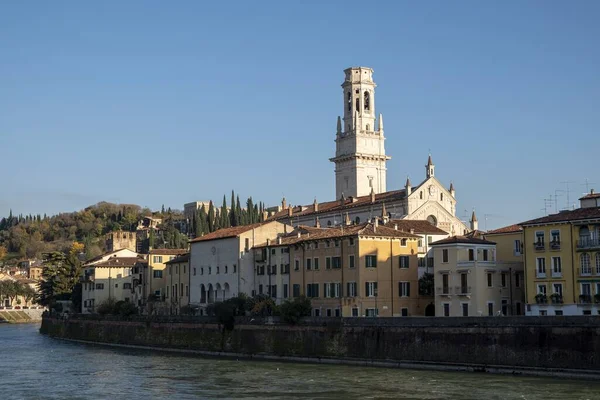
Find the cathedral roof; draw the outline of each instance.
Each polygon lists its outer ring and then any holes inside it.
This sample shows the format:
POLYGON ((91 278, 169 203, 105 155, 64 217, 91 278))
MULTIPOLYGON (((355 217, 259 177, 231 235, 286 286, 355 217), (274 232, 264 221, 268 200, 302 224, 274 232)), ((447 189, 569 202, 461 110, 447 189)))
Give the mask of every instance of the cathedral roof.
POLYGON ((258 227, 265 223, 256 223, 254 224, 238 226, 227 228, 222 228, 218 230, 200 237, 190 240, 190 243, 193 243, 203 241, 213 240, 226 238, 235 237, 245 232, 258 227))
MULTIPOLYGON (((406 196, 405 190, 403 188, 402 190, 390 191, 374 195, 376 199, 371 203, 371 195, 336 200, 322 203, 318 203, 316 212, 314 204, 306 206, 300 206, 292 207, 292 213, 291 217, 295 217, 311 215, 326 214, 333 212, 344 212, 353 208, 363 206, 370 204, 380 204, 386 202, 391 202, 404 199, 406 196)), ((285 209, 276 213, 268 219, 271 220, 281 220, 286 218, 290 218, 289 209, 285 209)))
POLYGON ((394 219, 384 224, 388 227, 392 227, 397 226, 398 230, 400 230, 409 233, 412 229, 414 233, 419 234, 428 234, 447 235, 447 232, 433 225, 427 220, 422 220, 394 219))

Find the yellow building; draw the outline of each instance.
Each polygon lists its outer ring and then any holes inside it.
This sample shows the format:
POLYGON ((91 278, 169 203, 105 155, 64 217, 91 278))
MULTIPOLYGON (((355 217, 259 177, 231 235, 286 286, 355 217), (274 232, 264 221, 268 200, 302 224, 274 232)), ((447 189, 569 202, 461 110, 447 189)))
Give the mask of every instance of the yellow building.
POLYGON ((431 299, 421 299, 418 294, 417 247, 419 236, 384 226, 375 222, 336 228, 321 229, 318 233, 310 231, 300 235, 297 242, 290 245, 290 283, 292 290, 291 297, 306 296, 311 299, 314 316, 337 316, 350 317, 367 316, 372 317, 379 316, 383 317, 425 315, 425 307, 431 299))
POLYGON ((189 305, 189 252, 176 257, 173 259, 165 263, 167 269, 166 276, 165 300, 169 309, 169 313, 179 315, 182 307, 189 305))
POLYGON ((160 300, 166 295, 167 278, 165 270, 167 262, 172 260, 178 256, 187 253, 188 251, 184 249, 153 249, 149 251, 148 260, 148 267, 145 271, 142 281, 142 303, 144 304, 147 300, 148 296, 153 295, 160 300))
POLYGON ((484 239, 495 242, 496 258, 496 265, 499 270, 509 273, 509 278, 513 285, 513 290, 510 297, 511 297, 509 314, 516 315, 524 315, 526 302, 525 291, 524 262, 523 249, 523 228, 518 225, 511 225, 497 229, 485 232, 484 239))
POLYGON ((600 313, 600 229, 600 207, 588 207, 590 198, 594 198, 592 193, 582 199, 582 208, 561 212, 521 223, 523 230, 523 245, 525 265, 525 275, 527 286, 527 315, 588 315, 600 313))

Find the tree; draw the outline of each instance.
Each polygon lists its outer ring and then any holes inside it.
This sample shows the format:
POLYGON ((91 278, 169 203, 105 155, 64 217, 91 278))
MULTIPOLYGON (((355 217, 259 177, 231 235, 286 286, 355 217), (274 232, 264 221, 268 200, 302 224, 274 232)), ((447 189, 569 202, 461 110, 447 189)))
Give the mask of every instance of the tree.
POLYGON ((4 246, 0 246, 0 259, 2 259, 7 255, 7 251, 5 247, 4 246))
POLYGON ((306 317, 311 315, 312 307, 310 299, 303 296, 297 297, 292 300, 288 300, 281 304, 280 309, 280 314, 283 320, 288 323, 292 324, 296 324, 302 317, 306 317))
POLYGON ((245 225, 244 217, 242 214, 242 212, 240 204, 239 195, 238 195, 236 199, 236 207, 235 205, 238 222, 238 225, 245 225))
POLYGON ((224 194, 222 205, 220 211, 221 225, 220 223, 221 228, 226 228, 230 226, 230 219, 228 213, 226 201, 226 197, 224 194))
POLYGON ((59 298, 70 299, 72 296, 73 287, 78 283, 82 270, 81 263, 76 257, 59 252, 44 253, 44 266, 40 288, 38 303, 47 306, 52 306, 59 298))
POLYGON ((434 275, 430 273, 424 273, 422 277, 418 280, 419 286, 419 295, 428 296, 433 296, 434 292, 434 275))
POLYGON ((234 192, 232 189, 231 198, 231 204, 230 202, 231 207, 230 214, 230 226, 235 227, 233 226, 238 226, 238 214, 235 205, 235 197, 234 192))
POLYGON ((214 229, 215 213, 214 207, 212 201, 209 202, 208 219, 208 232, 212 232, 216 229, 214 229))
POLYGON ((149 246, 151 249, 154 248, 155 244, 155 239, 154 228, 150 228, 149 237, 149 246))

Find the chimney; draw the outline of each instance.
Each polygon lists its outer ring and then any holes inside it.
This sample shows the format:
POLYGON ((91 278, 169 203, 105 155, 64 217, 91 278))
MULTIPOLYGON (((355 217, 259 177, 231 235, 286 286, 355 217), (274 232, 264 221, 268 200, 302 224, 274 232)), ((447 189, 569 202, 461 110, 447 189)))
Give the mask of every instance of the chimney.
POLYGON ((267 246, 270 246, 271 241, 268 237, 266 242, 267 246))
POLYGON ((277 240, 277 244, 282 244, 282 237, 280 236, 278 236, 277 240))
POLYGON ((315 198, 313 203, 314 211, 317 212, 319 211, 319 205, 316 198, 315 198))
POLYGON ((348 213, 347 211, 345 218, 345 222, 346 226, 347 226, 351 225, 351 221, 348 213))
POLYGON ((414 228, 411 228, 410 231, 411 234, 414 234, 415 230, 414 232, 414 228))
POLYGON ((293 207, 289 206, 291 207, 288 207, 288 216, 291 217, 293 216, 293 207))

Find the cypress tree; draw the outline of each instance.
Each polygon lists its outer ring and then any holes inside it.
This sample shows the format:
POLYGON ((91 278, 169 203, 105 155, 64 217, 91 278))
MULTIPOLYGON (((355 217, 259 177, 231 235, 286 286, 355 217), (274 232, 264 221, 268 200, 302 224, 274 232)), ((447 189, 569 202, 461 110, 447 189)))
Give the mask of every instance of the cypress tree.
POLYGON ((245 225, 244 216, 242 212, 240 204, 239 195, 236 198, 236 210, 237 218, 236 218, 239 225, 245 225))
POLYGON ((221 222, 221 228, 225 228, 230 226, 230 219, 228 214, 226 201, 226 197, 224 194, 223 199, 223 201, 220 212, 221 222))
POLYGON ((208 221, 208 231, 209 233, 214 231, 214 227, 215 215, 214 207, 212 201, 209 202, 208 221))
POLYGON ((199 233, 196 234, 199 236, 201 236, 207 233, 208 233, 208 222, 207 224, 208 217, 204 208, 205 207, 201 207, 200 210, 198 218, 199 222, 198 221, 199 227, 199 233))
POLYGON ((255 203, 254 208, 255 222, 262 222, 260 216, 258 209, 258 205, 256 204, 255 203))
POLYGON ((253 204, 252 197, 249 197, 247 200, 246 204, 247 216, 247 223, 251 224, 255 222, 256 222, 254 216, 253 211, 254 213, 254 208, 253 204))
POLYGON ((237 226, 238 224, 238 216, 237 211, 235 205, 235 197, 234 192, 232 189, 230 208, 231 208, 230 215, 230 226, 237 226))

